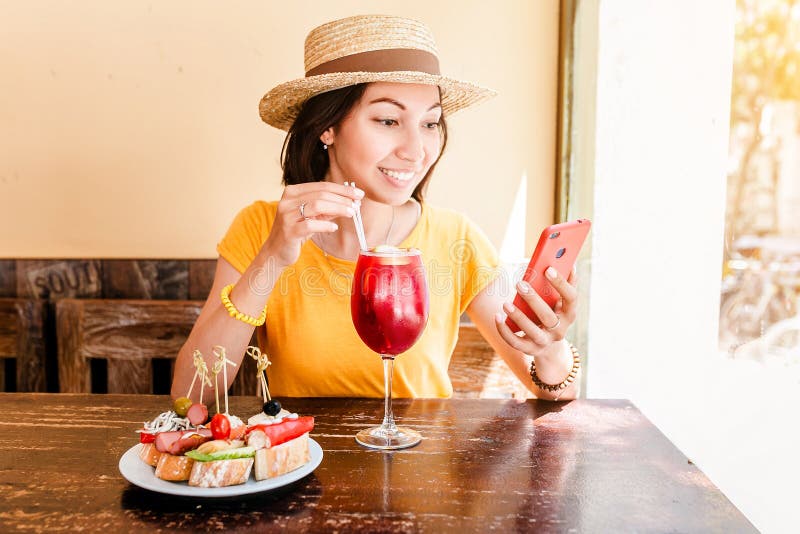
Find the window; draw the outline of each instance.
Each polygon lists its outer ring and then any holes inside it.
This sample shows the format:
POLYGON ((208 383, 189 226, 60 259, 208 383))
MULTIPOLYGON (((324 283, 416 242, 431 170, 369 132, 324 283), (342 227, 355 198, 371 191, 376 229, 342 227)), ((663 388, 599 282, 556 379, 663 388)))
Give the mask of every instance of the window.
POLYGON ((778 359, 789 364, 800 364, 800 319, 798 315, 800 295, 800 0, 738 0, 732 89, 727 210, 726 215, 725 256, 720 316, 720 347, 735 358, 778 359))

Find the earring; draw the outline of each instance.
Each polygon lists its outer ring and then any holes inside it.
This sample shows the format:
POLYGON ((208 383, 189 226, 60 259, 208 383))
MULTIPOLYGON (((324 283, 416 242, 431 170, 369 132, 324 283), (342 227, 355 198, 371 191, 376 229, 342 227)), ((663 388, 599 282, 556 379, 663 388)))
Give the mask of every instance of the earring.
POLYGON ((328 145, 324 143, 322 145, 323 150, 328 150, 328 145))

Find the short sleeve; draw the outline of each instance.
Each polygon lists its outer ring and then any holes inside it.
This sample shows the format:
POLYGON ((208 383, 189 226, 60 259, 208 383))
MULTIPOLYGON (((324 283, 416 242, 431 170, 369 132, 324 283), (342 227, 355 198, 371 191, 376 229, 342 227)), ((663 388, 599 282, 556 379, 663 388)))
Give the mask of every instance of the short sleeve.
POLYGON ((495 247, 481 229, 474 223, 465 217, 463 223, 463 235, 458 246, 453 249, 452 253, 459 273, 460 301, 460 313, 464 313, 474 298, 499 275, 499 258, 495 247))
POLYGON ((277 203, 270 203, 258 201, 241 210, 234 219, 225 235, 217 246, 217 253, 241 273, 245 271, 255 258, 269 235, 277 207, 277 203))

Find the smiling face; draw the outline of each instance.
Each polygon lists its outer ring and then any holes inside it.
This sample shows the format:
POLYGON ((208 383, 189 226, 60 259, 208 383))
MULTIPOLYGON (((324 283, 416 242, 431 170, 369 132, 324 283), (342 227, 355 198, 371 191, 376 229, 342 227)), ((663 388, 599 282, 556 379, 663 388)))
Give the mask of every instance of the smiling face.
POLYGON ((441 133, 439 123, 442 113, 438 86, 392 83, 370 83, 360 99, 340 124, 323 132, 320 139, 329 146, 330 167, 326 179, 340 183, 344 181, 355 181, 358 187, 364 190, 368 198, 387 204, 398 205, 407 201, 438 158, 441 148, 441 133))

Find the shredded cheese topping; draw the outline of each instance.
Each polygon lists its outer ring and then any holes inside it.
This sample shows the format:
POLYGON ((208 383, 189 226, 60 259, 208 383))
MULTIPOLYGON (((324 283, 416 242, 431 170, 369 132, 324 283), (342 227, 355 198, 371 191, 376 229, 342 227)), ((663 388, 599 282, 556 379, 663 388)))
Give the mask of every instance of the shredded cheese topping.
POLYGON ((174 411, 169 411, 161 413, 153 421, 144 423, 144 428, 136 432, 144 432, 154 434, 161 432, 176 431, 189 430, 192 426, 188 419, 177 415, 174 411))

